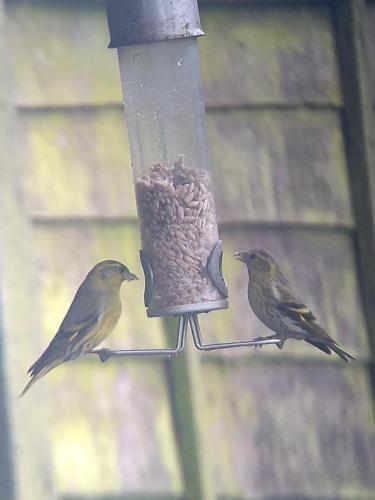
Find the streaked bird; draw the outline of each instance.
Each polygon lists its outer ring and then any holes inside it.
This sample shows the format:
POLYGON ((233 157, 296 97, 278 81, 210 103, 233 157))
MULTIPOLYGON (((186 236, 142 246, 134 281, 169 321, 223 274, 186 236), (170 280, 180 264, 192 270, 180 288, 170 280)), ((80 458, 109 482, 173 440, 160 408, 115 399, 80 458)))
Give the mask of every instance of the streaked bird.
POLYGON ((120 288, 123 281, 130 281, 138 279, 135 275, 130 272, 126 266, 119 262, 112 260, 105 260, 95 265, 88 274, 78 289, 71 305, 58 331, 46 349, 37 361, 28 370, 31 378, 20 396, 24 395, 37 380, 54 368, 64 362, 73 360, 91 350, 108 337, 116 325, 121 315, 122 307, 120 296, 120 288))
POLYGON ((274 257, 269 252, 260 249, 235 253, 235 257, 247 266, 249 278, 248 291, 249 302, 256 316, 269 328, 274 331, 275 335, 257 339, 280 339, 281 343, 277 344, 281 350, 286 339, 291 338, 299 340, 304 340, 329 355, 333 351, 345 361, 354 360, 355 358, 341 349, 337 342, 317 323, 316 318, 308 307, 292 291, 286 278, 280 269, 274 257))

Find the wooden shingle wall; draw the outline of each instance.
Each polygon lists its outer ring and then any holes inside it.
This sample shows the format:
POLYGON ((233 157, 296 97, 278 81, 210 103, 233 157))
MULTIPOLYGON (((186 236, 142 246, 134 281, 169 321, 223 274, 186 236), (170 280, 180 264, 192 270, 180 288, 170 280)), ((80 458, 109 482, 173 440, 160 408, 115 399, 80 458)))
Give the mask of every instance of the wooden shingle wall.
MULTIPOLYGON (((265 328, 253 317, 246 300, 247 276, 231 254, 250 247, 264 247, 275 253, 294 286, 334 337, 359 361, 349 366, 302 343, 288 342, 282 352, 273 347, 257 352, 243 350, 201 355, 190 350, 182 360, 126 360, 102 364, 88 357, 53 371, 18 403, 23 412, 16 422, 35 439, 42 437, 35 460, 42 469, 46 453, 51 456, 50 481, 58 499, 130 498, 133 493, 144 499, 187 498, 193 500, 221 498, 373 498, 375 494, 375 429, 367 364, 370 358, 367 317, 363 308, 355 242, 357 224, 345 124, 346 95, 342 87, 336 30, 331 8, 323 3, 267 4, 201 1, 202 23, 207 36, 199 40, 217 208, 225 247, 224 271, 230 288, 231 310, 206 315, 201 321, 206 341, 244 339, 266 334, 265 328)), ((108 35, 103 2, 32 2, 8 2, 7 12, 14 95, 18 110, 17 146, 23 154, 27 223, 32 226, 32 250, 26 263, 34 270, 33 297, 41 309, 41 328, 17 339, 17 370, 10 388, 21 387, 26 380, 21 376, 55 333, 75 291, 88 269, 100 259, 115 258, 125 262, 136 274, 142 275, 138 261, 139 239, 127 137, 123 117, 116 53, 106 49, 108 35)), ((123 286, 124 315, 106 346, 113 348, 158 347, 174 341, 162 320, 144 318, 142 281, 123 286)), ((374 28, 369 31, 375 51, 375 10, 370 4, 368 17, 374 28)), ((35 474, 30 491, 21 488, 18 498, 34 500, 35 474)))

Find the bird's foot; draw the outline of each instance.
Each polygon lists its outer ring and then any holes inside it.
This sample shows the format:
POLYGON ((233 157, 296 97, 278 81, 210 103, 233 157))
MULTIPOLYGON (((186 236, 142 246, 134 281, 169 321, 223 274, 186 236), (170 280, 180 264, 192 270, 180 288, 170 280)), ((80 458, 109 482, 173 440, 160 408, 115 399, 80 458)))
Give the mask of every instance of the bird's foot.
MULTIPOLYGON (((284 342, 283 338, 282 340, 278 335, 270 335, 272 336, 267 336, 263 337, 261 336, 254 339, 251 339, 256 342, 259 341, 271 340, 276 339, 281 341, 275 345, 280 349, 282 349, 284 342)), ((261 344, 260 344, 256 346, 252 346, 256 349, 260 349, 264 346, 261 344)))
POLYGON ((99 356, 99 357, 102 363, 103 363, 109 359, 111 357, 110 352, 111 352, 110 349, 104 348, 93 351, 99 356))
MULTIPOLYGON (((257 344, 259 345, 255 345, 251 346, 254 350, 258 350, 262 349, 263 345, 261 344, 257 344)), ((260 337, 262 336, 258 337, 250 340, 255 342, 264 340, 264 337, 260 337)))

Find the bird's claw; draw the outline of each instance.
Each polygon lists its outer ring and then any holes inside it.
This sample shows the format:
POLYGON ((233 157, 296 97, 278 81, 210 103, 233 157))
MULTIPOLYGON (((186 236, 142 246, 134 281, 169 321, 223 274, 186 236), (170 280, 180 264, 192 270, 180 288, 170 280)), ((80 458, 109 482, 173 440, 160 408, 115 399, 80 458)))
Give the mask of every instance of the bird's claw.
MULTIPOLYGON (((257 344, 259 345, 255 345, 251 346, 254 350, 259 350, 263 347, 262 344, 257 344)), ((263 340, 263 337, 259 337, 252 339, 253 342, 257 342, 263 340)))
POLYGON ((103 363, 109 359, 110 357, 110 350, 106 348, 101 348, 103 349, 96 350, 95 353, 98 354, 99 357, 102 363, 103 363))
MULTIPOLYGON (((275 345, 280 349, 282 349, 284 342, 284 340, 280 339, 281 338, 276 335, 273 336, 263 337, 262 336, 252 339, 252 341, 257 342, 263 341, 265 340, 276 339, 281 341, 275 345)), ((255 348, 256 349, 261 349, 263 346, 263 344, 258 344, 258 345, 251 346, 255 348)))

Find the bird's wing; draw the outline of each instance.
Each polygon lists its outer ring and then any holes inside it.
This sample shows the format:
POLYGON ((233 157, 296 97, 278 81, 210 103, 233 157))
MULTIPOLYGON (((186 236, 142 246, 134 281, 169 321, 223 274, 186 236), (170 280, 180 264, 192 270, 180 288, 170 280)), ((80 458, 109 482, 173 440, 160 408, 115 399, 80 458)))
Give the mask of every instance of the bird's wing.
POLYGON ((348 363, 351 359, 356 360, 353 356, 342 350, 334 339, 316 322, 316 318, 309 308, 299 298, 295 296, 286 283, 277 283, 275 292, 279 300, 276 306, 279 311, 286 315, 300 326, 302 326, 308 335, 304 340, 326 353, 331 355, 331 350, 337 354, 348 363))
POLYGON ((94 320, 98 313, 98 311, 102 309, 103 294, 99 293, 96 289, 90 286, 86 279, 79 287, 69 308, 60 326, 59 330, 67 330, 69 331, 94 320))
POLYGON ((68 341, 77 340, 81 337, 84 337, 87 332, 91 330, 98 321, 99 321, 102 314, 96 311, 95 313, 90 315, 78 322, 69 322, 69 324, 61 325, 59 330, 56 334, 51 343, 54 341, 61 340, 68 341))
MULTIPOLYGON (((30 367, 28 371, 32 376, 37 373, 50 362, 51 358, 55 359, 60 357, 63 358, 67 353, 67 348, 70 344, 76 348, 80 345, 80 340, 84 338, 88 332, 90 332, 95 325, 100 319, 100 314, 96 313, 82 320, 80 323, 72 323, 64 327, 61 325, 59 330, 53 338, 47 348, 37 361, 30 367)), ((63 362, 62 358, 59 362, 63 362)))
POLYGON ((277 304, 277 308, 293 320, 301 320, 311 321, 316 319, 316 318, 308 306, 307 306, 297 297, 293 294, 289 287, 281 283, 276 285, 277 291, 280 298, 279 302, 277 304))

